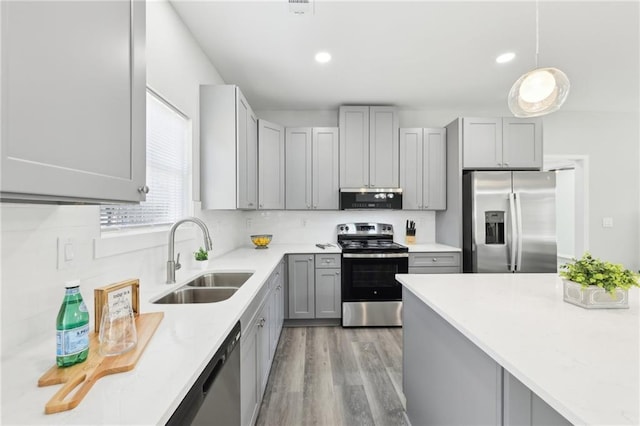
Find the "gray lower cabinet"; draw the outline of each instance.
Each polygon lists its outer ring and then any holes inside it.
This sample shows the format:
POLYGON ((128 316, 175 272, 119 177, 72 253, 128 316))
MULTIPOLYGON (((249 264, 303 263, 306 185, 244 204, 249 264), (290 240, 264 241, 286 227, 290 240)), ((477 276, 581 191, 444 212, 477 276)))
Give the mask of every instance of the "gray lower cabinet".
POLYGON ((460 254, 459 252, 413 252, 409 254, 409 266, 408 273, 415 274, 428 274, 451 273, 458 273, 462 272, 460 254))
POLYGON ((315 318, 315 267, 314 256, 311 254, 288 255, 288 281, 289 319, 310 319, 315 318))
POLYGON ((446 210, 446 128, 400 128, 400 185, 403 189, 403 210, 446 210))
POLYGON ((255 423, 266 386, 271 366, 283 324, 284 295, 283 286, 283 262, 281 262, 269 278, 240 320, 242 328, 241 349, 241 425, 249 426, 255 423))
POLYGON ((341 281, 340 254, 310 254, 308 255, 288 255, 288 278, 289 306, 288 319, 341 318, 341 281))
POLYGON ((501 368, 492 359, 456 330, 412 293, 404 290, 403 297, 403 389, 406 399, 407 416, 413 425, 500 425, 502 417, 501 412, 501 368))
POLYGON ((341 270, 338 268, 328 268, 324 269, 316 269, 315 274, 315 318, 341 318, 341 270))
POLYGON ((2 107, 0 120, 3 124, 0 152, 0 195, 3 200, 69 202, 137 202, 145 200, 146 163, 146 122, 145 1, 68 2, 64 1, 4 1, 0 3, 2 19, 1 40, 2 107))
POLYGON ((547 425, 570 425, 568 421, 438 314, 410 291, 403 291, 403 386, 406 402, 407 416, 412 425, 434 424, 441 425, 547 425))

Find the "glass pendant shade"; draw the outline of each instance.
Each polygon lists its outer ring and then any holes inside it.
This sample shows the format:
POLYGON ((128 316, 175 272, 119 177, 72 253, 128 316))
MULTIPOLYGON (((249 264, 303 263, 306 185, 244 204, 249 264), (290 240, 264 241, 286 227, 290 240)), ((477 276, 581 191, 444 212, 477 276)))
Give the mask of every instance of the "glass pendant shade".
POLYGON ((511 111, 516 117, 532 117, 544 115, 558 110, 566 100, 569 91, 570 85, 568 78, 562 71, 556 68, 537 68, 523 75, 515 82, 510 91, 508 98, 508 104, 511 111))

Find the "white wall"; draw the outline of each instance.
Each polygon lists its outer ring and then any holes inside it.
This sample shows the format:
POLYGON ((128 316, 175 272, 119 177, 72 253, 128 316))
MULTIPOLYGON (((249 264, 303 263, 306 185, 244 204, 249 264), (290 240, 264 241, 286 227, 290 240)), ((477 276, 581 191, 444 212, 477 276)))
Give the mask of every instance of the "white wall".
POLYGON ((638 159, 640 147, 640 130, 638 116, 634 113, 615 113, 559 111, 544 118, 545 154, 568 154, 587 155, 589 159, 589 209, 590 213, 589 234, 589 249, 593 255, 614 262, 624 264, 626 267, 637 271, 640 266, 640 254, 638 245, 639 231, 639 201, 638 186, 640 182, 638 159), (602 217, 613 217, 614 228, 602 228, 602 217))
POLYGON ((570 170, 558 170, 556 173, 556 222, 557 246, 558 256, 566 258, 580 257, 582 253, 575 253, 575 229, 574 225, 575 219, 575 173, 573 169, 570 170))
MULTIPOLYGON (((142 286, 165 281, 167 230, 161 233, 150 248, 134 249, 139 239, 101 239, 98 206, 69 206, 6 204, 0 204, 1 284, 2 355, 15 353, 22 343, 35 339, 51 339, 54 335, 55 319, 64 294, 63 283, 71 279, 81 279, 81 290, 90 312, 93 312, 93 289, 129 278, 140 278, 142 286), (58 236, 75 238, 75 268, 68 270, 57 271, 56 240, 58 236), (96 258, 94 244, 98 245, 98 251, 123 252, 96 258)), ((147 2, 147 59, 148 85, 192 119, 194 148, 194 193, 198 194, 198 175, 199 117, 198 96, 199 84, 223 83, 218 73, 195 43, 168 3, 164 1, 147 2)), ((235 248, 239 241, 237 231, 242 215, 239 211, 207 212, 203 215, 211 226, 215 256, 235 248)), ((185 235, 192 238, 176 244, 176 250, 183 253, 183 259, 202 243, 198 233, 186 231, 185 235)), ((200 215, 199 203, 195 203, 195 214, 200 215)), ((52 346, 52 361, 55 356, 52 346)))

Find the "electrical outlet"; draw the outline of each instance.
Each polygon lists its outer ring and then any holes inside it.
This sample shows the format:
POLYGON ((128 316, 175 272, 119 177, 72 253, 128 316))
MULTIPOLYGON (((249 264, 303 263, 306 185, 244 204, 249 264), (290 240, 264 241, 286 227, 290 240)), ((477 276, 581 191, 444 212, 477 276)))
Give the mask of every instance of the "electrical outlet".
POLYGON ((249 218, 247 219, 246 220, 246 228, 249 229, 252 227, 252 220, 253 219, 249 218))
POLYGON ((75 264, 75 239, 70 237, 57 237, 57 270, 63 270, 73 268, 75 264))
POLYGON ((602 227, 605 228, 613 228, 613 218, 611 217, 603 217, 602 220, 602 227))
POLYGON ((305 218, 304 217, 301 221, 302 227, 306 227, 308 223, 308 220, 305 218))

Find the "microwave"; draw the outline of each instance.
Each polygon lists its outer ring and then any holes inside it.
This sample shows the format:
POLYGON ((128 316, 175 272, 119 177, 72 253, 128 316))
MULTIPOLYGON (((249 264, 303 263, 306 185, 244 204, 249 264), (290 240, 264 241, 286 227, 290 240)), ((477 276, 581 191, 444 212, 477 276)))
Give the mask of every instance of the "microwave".
POLYGON ((398 210, 402 209, 402 189, 398 188, 340 188, 339 205, 341 210, 356 210, 387 209, 398 210))

